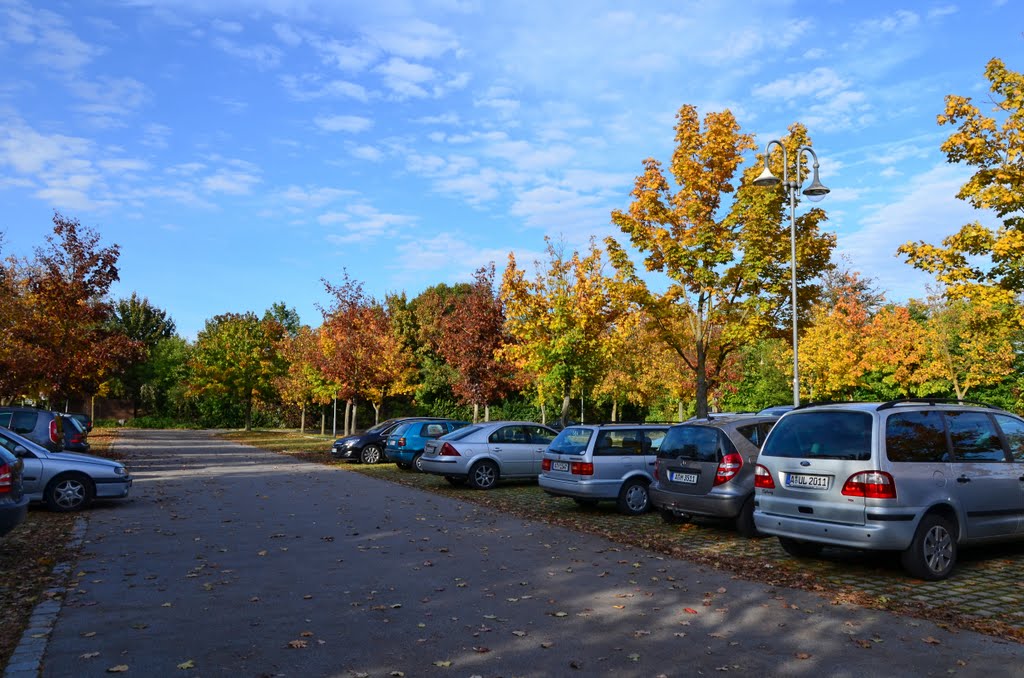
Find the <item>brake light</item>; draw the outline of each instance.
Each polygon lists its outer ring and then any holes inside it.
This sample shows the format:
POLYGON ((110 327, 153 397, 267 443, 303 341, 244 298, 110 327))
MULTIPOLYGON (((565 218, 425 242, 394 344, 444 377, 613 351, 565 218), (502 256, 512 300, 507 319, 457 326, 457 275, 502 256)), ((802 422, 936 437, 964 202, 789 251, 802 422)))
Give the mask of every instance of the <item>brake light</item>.
POLYGON ((881 471, 865 471, 854 474, 847 479, 843 486, 841 494, 847 496, 882 499, 896 499, 896 492, 895 481, 889 473, 881 471))
POLYGON ((81 434, 76 434, 72 435, 71 442, 73 444, 78 444, 82 443, 83 439, 81 434))
POLYGON ((769 470, 762 465, 758 464, 755 468, 755 487, 765 489, 775 489, 775 484, 769 470))
POLYGON ((397 445, 397 447, 404 447, 406 444, 406 440, 403 436, 398 440, 397 445))
POLYGON ((61 442, 59 436, 57 426, 57 422, 55 418, 49 422, 49 435, 51 442, 56 444, 61 442))
POLYGON ((573 475, 593 475, 594 471, 593 463, 585 462, 572 462, 571 465, 570 470, 573 475))
POLYGON ((446 442, 443 444, 438 453, 438 456, 454 456, 456 457, 461 456, 460 454, 453 446, 446 442))
POLYGON ((654 479, 660 481, 660 459, 656 459, 653 474, 654 479))
POLYGON ((551 460, 545 457, 542 461, 542 471, 546 472, 550 471, 551 467, 551 460))
POLYGON ((11 466, 8 464, 0 465, 0 494, 5 494, 11 492, 13 485, 13 480, 11 466))
POLYGON ((715 486, 723 484, 734 478, 738 473, 742 467, 743 463, 741 455, 737 453, 732 453, 724 455, 717 468, 714 483, 715 486))

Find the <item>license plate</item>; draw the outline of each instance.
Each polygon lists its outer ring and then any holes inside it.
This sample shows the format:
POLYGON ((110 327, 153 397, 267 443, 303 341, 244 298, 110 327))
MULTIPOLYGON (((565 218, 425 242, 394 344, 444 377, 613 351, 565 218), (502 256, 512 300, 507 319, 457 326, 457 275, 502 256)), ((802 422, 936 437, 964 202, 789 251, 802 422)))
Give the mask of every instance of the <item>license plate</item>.
POLYGON ((828 490, 830 481, 829 476, 824 476, 800 474, 787 474, 786 481, 786 486, 791 487, 828 490))
POLYGON ((694 473, 687 473, 669 472, 670 480, 674 482, 688 484, 696 484, 699 479, 699 475, 694 473))
POLYGON ((554 471, 569 471, 570 466, 568 462, 560 461, 551 461, 551 469, 554 471))

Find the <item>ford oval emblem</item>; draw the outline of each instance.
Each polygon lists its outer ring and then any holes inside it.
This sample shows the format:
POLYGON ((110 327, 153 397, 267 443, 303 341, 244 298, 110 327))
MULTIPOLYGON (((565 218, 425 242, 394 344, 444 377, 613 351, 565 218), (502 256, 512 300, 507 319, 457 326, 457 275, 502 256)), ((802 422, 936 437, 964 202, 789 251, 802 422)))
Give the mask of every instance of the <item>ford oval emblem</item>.
POLYGON ((800 465, 806 467, 810 466, 810 462, 806 460, 802 460, 800 463, 800 465))

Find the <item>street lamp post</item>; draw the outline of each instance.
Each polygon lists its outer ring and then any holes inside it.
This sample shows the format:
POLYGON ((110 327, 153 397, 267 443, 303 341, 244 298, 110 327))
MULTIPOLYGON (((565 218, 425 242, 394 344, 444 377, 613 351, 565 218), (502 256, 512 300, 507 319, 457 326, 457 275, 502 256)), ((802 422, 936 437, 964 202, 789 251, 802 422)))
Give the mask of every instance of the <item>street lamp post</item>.
POLYGON ((780 180, 769 170, 769 152, 772 146, 776 145, 781 149, 783 156, 783 176, 782 183, 788 193, 790 206, 791 238, 791 301, 793 344, 793 406, 800 406, 799 389, 798 342, 796 252, 796 233, 795 216, 796 194, 802 185, 800 174, 800 164, 805 153, 809 154, 813 160, 813 176, 811 184, 802 193, 812 202, 820 201, 831 191, 819 181, 819 164, 815 151, 809 146, 800 146, 797 151, 795 174, 793 179, 788 178, 788 160, 785 146, 778 140, 771 140, 765 145, 764 160, 764 171, 752 182, 757 186, 777 186, 780 180))

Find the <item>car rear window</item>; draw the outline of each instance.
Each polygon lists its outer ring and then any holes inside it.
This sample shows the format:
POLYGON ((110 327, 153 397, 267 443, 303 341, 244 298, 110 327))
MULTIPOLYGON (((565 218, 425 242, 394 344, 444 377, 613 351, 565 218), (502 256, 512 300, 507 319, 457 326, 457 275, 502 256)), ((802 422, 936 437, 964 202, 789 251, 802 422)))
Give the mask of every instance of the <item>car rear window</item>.
POLYGON ((17 411, 13 413, 12 424, 9 428, 18 434, 30 433, 34 430, 37 418, 37 412, 17 411))
POLYGON ((780 419, 768 437, 760 454, 768 457, 867 460, 871 457, 871 437, 872 417, 868 412, 816 411, 812 412, 794 412, 780 419))
POLYGON ((660 458, 683 459, 692 461, 719 462, 720 439, 718 430, 710 427, 694 425, 684 425, 671 428, 662 443, 658 453, 660 458))
POLYGON ((886 455, 891 462, 943 463, 950 459, 946 436, 943 414, 936 410, 927 411, 903 412, 891 415, 886 422, 886 455))
POLYGON ((593 434, 593 430, 588 428, 576 427, 571 427, 562 430, 549 445, 549 451, 560 454, 582 455, 585 451, 593 434))
POLYGON ((449 441, 455 441, 463 439, 482 428, 480 425, 473 425, 457 429, 441 437, 441 439, 449 441))

